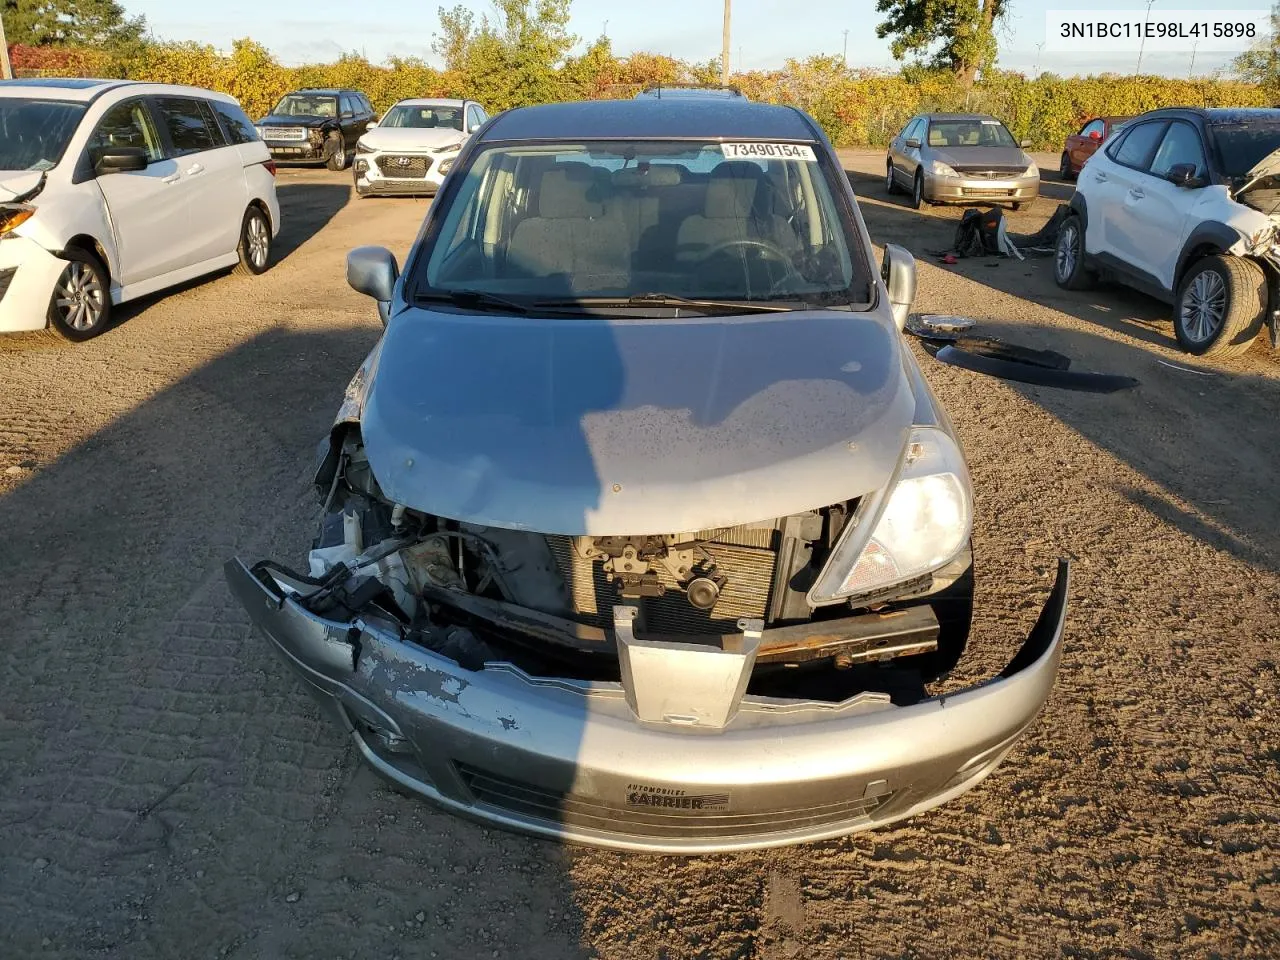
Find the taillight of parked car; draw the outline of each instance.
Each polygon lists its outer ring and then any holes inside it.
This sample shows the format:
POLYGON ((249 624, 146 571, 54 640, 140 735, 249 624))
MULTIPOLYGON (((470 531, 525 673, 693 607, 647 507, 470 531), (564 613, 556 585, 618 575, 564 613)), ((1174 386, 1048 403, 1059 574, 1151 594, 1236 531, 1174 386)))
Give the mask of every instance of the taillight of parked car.
POLYGON ((268 160, 263 163, 263 165, 266 169, 273 177, 276 175, 277 169, 276 163, 272 160, 268 160))

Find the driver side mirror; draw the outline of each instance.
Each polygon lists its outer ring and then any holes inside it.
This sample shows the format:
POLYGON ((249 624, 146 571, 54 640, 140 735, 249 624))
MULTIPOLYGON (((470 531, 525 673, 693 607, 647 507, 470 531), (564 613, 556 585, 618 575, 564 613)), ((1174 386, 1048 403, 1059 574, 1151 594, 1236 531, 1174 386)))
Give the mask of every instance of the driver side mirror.
POLYGON ((385 248, 376 246, 363 246, 349 251, 347 258, 347 282, 353 289, 374 299, 378 305, 378 312, 384 326, 388 322, 390 303, 398 276, 398 265, 392 253, 385 248))
POLYGON ((1202 185, 1196 173, 1197 169, 1196 165, 1192 163, 1174 164, 1166 174, 1166 178, 1175 185, 1185 188, 1194 188, 1202 185))
POLYGON ((1101 140, 1101 133, 1095 130, 1088 134, 1089 138, 1093 140, 1101 140))
POLYGON ((145 149, 138 147, 109 147, 98 152, 94 167, 94 173, 99 176, 115 173, 144 171, 147 167, 149 162, 145 149))
POLYGON ((922 144, 920 139, 916 138, 910 138, 905 141, 906 148, 919 149, 922 144))
POLYGON ((366 125, 366 130, 373 130, 378 125, 376 120, 370 120, 366 125))
POLYGON ((1029 149, 1032 145, 1032 141, 1029 139, 1024 139, 1020 141, 1020 149, 1029 149))
POLYGON ((885 245, 881 274, 887 288, 889 300, 895 323, 899 329, 904 329, 917 288, 916 262, 912 254, 900 245, 890 243, 885 245))

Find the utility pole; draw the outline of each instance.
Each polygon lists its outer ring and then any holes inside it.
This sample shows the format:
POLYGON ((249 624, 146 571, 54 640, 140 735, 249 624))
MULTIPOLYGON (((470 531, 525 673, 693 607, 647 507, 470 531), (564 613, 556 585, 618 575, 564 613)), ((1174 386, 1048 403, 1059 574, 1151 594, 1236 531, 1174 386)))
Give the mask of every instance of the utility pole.
POLYGON ((607 19, 603 21, 602 37, 607 39, 608 35, 607 31, 609 20, 607 19))
POLYGON ((730 38, 731 0, 725 0, 724 7, 722 42, 722 85, 728 88, 730 76, 730 38))
POLYGON ((1193 42, 1192 47, 1188 77, 1189 81, 1193 77, 1196 52, 1196 48, 1198 44, 1198 40, 1193 42))
POLYGON ((842 60, 843 64, 847 69, 847 41, 849 30, 845 29, 843 32, 843 43, 842 60))
POLYGON ((1146 16, 1144 18, 1144 34, 1140 42, 1140 48, 1135 69, 1135 77, 1140 74, 1140 69, 1145 43, 1145 26, 1152 6, 1155 0, 1147 0, 1146 16))
POLYGON ((6 80, 13 78, 10 60, 8 53, 7 40, 5 35, 2 17, 0 17, 0 75, 6 80))

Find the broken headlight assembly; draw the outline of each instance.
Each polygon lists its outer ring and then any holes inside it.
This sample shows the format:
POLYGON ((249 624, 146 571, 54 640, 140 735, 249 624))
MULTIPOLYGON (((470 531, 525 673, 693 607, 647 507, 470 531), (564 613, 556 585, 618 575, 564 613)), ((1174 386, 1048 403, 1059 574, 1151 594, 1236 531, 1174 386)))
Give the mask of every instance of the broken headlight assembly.
POLYGON ((945 431, 932 427, 917 427, 912 430, 895 481, 881 494, 863 498, 859 513, 845 531, 808 597, 814 606, 827 605, 855 597, 881 593, 888 588, 920 578, 947 565, 966 547, 972 531, 972 503, 967 469, 957 444, 945 431))
POLYGON ((32 217, 36 211, 36 207, 23 203, 0 204, 0 240, 10 236, 12 231, 32 217))

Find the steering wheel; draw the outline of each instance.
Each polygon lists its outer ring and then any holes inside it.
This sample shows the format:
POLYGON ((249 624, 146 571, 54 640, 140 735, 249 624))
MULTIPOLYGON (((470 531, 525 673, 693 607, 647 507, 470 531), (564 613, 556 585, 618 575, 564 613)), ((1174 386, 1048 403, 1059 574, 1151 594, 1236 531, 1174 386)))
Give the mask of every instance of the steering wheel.
POLYGON ((785 269, 784 275, 769 286, 769 293, 776 293, 783 282, 788 280, 804 282, 803 276, 797 271, 791 258, 777 245, 766 240, 743 238, 722 242, 705 251, 698 259, 699 263, 709 260, 715 256, 739 248, 755 250, 762 254, 761 259, 782 264, 785 269))

